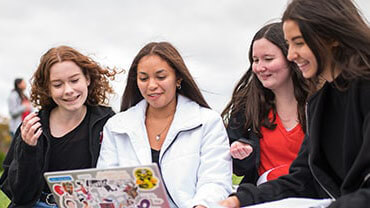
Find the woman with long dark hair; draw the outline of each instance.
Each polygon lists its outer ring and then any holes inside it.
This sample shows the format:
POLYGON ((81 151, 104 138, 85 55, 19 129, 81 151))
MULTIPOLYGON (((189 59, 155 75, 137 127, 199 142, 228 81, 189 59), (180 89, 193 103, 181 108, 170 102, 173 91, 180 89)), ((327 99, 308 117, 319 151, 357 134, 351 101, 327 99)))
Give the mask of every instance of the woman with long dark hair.
POLYGON ((234 173, 240 176, 244 176, 241 183, 260 183, 277 178, 282 175, 288 174, 288 170, 291 163, 296 157, 304 137, 305 123, 305 117, 304 108, 308 90, 306 83, 296 64, 288 61, 286 57, 288 52, 288 48, 284 38, 282 27, 282 23, 273 23, 265 26, 258 31, 255 35, 250 46, 249 55, 250 67, 237 84, 233 93, 231 100, 223 112, 222 115, 226 124, 231 146, 231 154, 233 157, 233 167, 234 173))
POLYGON ((235 195, 222 202, 222 204, 231 207, 236 207, 293 197, 328 198, 333 202, 327 207, 334 208, 345 207, 368 208, 370 203, 370 56, 370 29, 352 0, 292 0, 283 14, 283 29, 285 38, 289 46, 288 59, 296 63, 305 78, 311 81, 311 93, 307 106, 307 132, 299 154, 290 169, 289 175, 283 176, 276 180, 265 183, 257 187, 250 184, 241 185, 235 195))
POLYGON ((14 80, 14 88, 11 92, 8 98, 8 108, 10 116, 9 129, 10 133, 13 138, 14 135, 16 130, 21 123, 22 121, 32 110, 31 102, 24 92, 26 88, 26 84, 25 80, 21 78, 18 78, 14 80))
POLYGON ((104 128, 104 137, 97 167, 102 168, 120 166, 132 166, 149 164, 153 162, 157 163, 160 168, 164 184, 166 188, 171 207, 210 207, 209 203, 226 198, 231 190, 231 159, 226 131, 221 118, 216 112, 210 109, 197 86, 178 51, 169 42, 153 42, 144 46, 135 57, 129 70, 127 83, 122 100, 121 112, 109 120, 104 128))

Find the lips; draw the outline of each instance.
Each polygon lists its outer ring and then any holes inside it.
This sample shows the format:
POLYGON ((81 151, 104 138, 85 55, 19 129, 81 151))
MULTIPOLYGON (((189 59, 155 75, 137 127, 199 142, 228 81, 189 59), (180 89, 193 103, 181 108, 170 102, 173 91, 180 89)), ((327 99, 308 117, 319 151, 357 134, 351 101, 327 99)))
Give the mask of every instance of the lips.
POLYGON ((301 71, 304 71, 306 66, 310 63, 308 61, 304 61, 302 62, 296 62, 297 65, 301 71))
POLYGON ((259 74, 259 77, 263 80, 264 80, 268 79, 271 75, 272 74, 259 74))
POLYGON ((152 94, 148 94, 148 97, 151 99, 156 99, 162 95, 164 93, 150 93, 152 94))
POLYGON ((77 96, 69 98, 66 98, 62 100, 65 102, 69 102, 70 103, 76 101, 80 96, 81 95, 77 95, 77 96))

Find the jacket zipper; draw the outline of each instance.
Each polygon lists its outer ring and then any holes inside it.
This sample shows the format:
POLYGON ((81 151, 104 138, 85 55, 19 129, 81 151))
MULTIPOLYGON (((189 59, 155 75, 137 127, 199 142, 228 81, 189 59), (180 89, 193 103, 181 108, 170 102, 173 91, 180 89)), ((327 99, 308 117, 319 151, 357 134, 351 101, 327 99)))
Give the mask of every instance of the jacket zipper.
MULTIPOLYGON (((193 130, 202 126, 202 124, 199 125, 193 128, 185 130, 181 130, 178 132, 173 140, 163 153, 161 158, 160 159, 159 164, 162 164, 161 163, 163 158, 163 156, 172 145, 175 141, 178 136, 181 132, 184 132, 193 130)), ((160 165, 159 165, 159 169, 162 179, 165 189, 167 193, 167 194, 173 203, 177 207, 179 207, 173 199, 169 192, 162 176, 162 174, 161 165, 160 165)))
MULTIPOLYGON (((311 159, 311 155, 309 153, 308 157, 308 161, 307 161, 309 168, 311 172, 311 173, 320 186, 331 198, 331 199, 335 200, 336 199, 324 186, 319 180, 315 174, 312 167, 311 166, 311 162, 310 164, 311 159)), ((309 121, 308 108, 308 104, 310 103, 306 102, 305 108, 306 120, 306 133, 308 137, 309 135, 309 121)))
POLYGON ((312 174, 317 182, 318 182, 320 186, 331 198, 332 199, 335 201, 336 199, 324 186, 319 180, 315 174, 314 175, 313 169, 310 164, 311 156, 309 155, 308 161, 308 165, 312 174))

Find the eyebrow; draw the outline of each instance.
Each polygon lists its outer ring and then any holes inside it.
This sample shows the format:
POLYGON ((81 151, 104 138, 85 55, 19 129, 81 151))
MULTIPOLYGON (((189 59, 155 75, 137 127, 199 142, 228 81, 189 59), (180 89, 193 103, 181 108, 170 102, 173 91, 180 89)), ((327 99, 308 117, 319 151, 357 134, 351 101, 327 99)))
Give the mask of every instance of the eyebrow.
POLYGON ((292 41, 294 41, 298 39, 303 39, 302 35, 298 35, 300 36, 296 36, 292 38, 292 41))
MULTIPOLYGON (((77 73, 69 77, 67 78, 70 79, 71 79, 77 76, 81 75, 81 73, 77 73)), ((50 82, 57 82, 62 81, 60 79, 56 79, 54 80, 50 80, 50 82)))
MULTIPOLYGON (((159 74, 166 71, 164 70, 166 69, 159 69, 159 70, 155 72, 155 74, 159 74)), ((147 75, 147 74, 148 73, 144 72, 139 71, 138 73, 140 74, 147 75)))

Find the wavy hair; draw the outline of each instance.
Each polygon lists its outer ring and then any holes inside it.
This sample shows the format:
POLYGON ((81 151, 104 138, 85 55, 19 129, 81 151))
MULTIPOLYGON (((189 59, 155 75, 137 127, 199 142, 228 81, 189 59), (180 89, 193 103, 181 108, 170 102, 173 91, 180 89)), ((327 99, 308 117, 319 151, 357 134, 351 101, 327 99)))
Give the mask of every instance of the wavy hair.
POLYGON ((95 61, 89 57, 82 54, 73 48, 66 46, 59 46, 48 50, 40 59, 40 63, 37 69, 34 73, 31 80, 31 94, 30 99, 36 106, 40 106, 42 108, 50 108, 56 106, 56 104, 50 96, 50 70, 53 65, 65 61, 71 61, 81 68, 84 75, 90 79, 90 84, 88 87, 88 94, 86 103, 90 105, 108 104, 108 93, 112 93, 114 92, 108 80, 113 80, 117 72, 115 69, 105 68, 101 66, 95 61))

